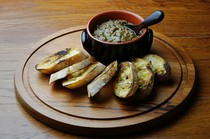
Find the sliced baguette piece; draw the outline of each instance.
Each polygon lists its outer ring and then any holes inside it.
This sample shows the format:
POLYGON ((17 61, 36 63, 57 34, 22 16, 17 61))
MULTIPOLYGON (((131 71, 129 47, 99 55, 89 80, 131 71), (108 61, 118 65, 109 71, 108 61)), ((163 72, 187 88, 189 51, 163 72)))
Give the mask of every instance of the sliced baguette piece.
POLYGON ((144 56, 143 59, 151 63, 152 65, 152 69, 155 74, 155 78, 159 81, 165 81, 169 79, 171 74, 171 68, 168 62, 163 58, 162 57, 155 54, 148 54, 144 56))
POLYGON ((98 74, 102 72, 102 71, 105 67, 106 66, 98 62, 97 62, 95 63, 94 63, 78 71, 68 75, 65 81, 64 80, 62 84, 65 88, 66 87, 70 89, 75 89, 80 87, 88 83, 95 78, 98 74))
POLYGON ((134 65, 130 62, 126 61, 119 64, 119 66, 117 76, 114 82, 114 92, 117 97, 122 98, 128 98, 134 95, 138 88, 138 83, 136 69, 134 65))
POLYGON ((40 71, 42 73, 46 74, 50 74, 60 70, 64 68, 80 61, 87 58, 88 56, 82 51, 78 48, 67 48, 65 49, 60 51, 44 59, 39 63, 35 66, 36 70, 40 71))
POLYGON ((83 60, 70 66, 56 72, 52 74, 51 75, 49 80, 49 84, 50 84, 55 81, 66 77, 68 74, 71 74, 81 69, 82 69, 91 64, 91 62, 90 58, 87 58, 83 60))
POLYGON ((139 95, 139 97, 145 98, 145 97, 149 96, 153 88, 154 82, 154 72, 152 70, 151 65, 152 67, 151 63, 141 58, 136 58, 132 60, 132 63, 135 65, 137 73, 138 81, 138 91, 137 91, 139 95))
POLYGON ((111 63, 103 70, 103 72, 101 73, 92 81, 87 86, 88 97, 92 97, 98 93, 102 87, 106 85, 111 79, 115 74, 117 70, 118 63, 119 62, 115 61, 111 63))

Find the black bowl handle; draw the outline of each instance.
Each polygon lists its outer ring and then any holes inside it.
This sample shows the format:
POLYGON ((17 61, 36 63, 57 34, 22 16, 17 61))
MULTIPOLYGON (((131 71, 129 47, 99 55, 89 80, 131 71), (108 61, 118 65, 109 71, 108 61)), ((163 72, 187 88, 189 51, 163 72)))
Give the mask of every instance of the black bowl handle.
POLYGON ((148 34, 147 39, 147 46, 146 53, 149 53, 150 50, 152 45, 153 39, 153 31, 150 29, 149 28, 147 34, 148 32, 147 36, 148 34))
POLYGON ((92 55, 92 48, 91 41, 88 34, 86 29, 82 31, 81 38, 82 44, 84 49, 91 55, 92 55))

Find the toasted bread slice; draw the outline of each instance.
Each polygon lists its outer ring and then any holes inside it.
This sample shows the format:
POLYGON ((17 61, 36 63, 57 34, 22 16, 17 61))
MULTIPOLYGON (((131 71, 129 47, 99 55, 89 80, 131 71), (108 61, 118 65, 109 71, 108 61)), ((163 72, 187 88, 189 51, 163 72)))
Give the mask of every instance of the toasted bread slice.
POLYGON ((169 79, 171 74, 171 68, 168 62, 161 57, 155 54, 148 54, 144 56, 143 59, 151 63, 152 65, 152 69, 155 74, 155 79, 156 77, 158 81, 164 81, 169 79))
POLYGON ((128 98, 134 95, 138 88, 138 83, 136 69, 134 65, 130 62, 126 61, 119 64, 119 66, 117 76, 114 82, 114 91, 115 95, 121 98, 128 98))
POLYGON ((50 78, 49 83, 50 84, 55 81, 66 77, 68 74, 71 74, 81 69, 86 67, 87 66, 91 64, 91 62, 90 58, 87 58, 83 60, 70 66, 56 72, 52 74, 51 74, 50 78))
POLYGON ((151 68, 152 64, 147 61, 143 60, 145 59, 140 58, 137 58, 133 59, 132 63, 135 65, 137 73, 138 81, 138 92, 140 96, 144 97, 148 96, 151 92, 153 88, 154 82, 154 73, 151 68))
POLYGON ((117 70, 117 65, 118 65, 117 61, 114 61, 105 68, 102 73, 101 73, 92 81, 87 86, 88 97, 92 97, 98 93, 102 87, 106 85, 111 79, 115 74, 117 70))
POLYGON ((35 67, 36 69, 42 73, 46 74, 50 74, 60 70, 64 68, 80 61, 88 57, 85 53, 78 48, 67 48, 54 54, 48 57, 43 60, 38 64, 35 67))
POLYGON ((78 71, 68 75, 66 79, 62 84, 64 86, 70 89, 73 89, 78 88, 88 83, 95 78, 98 74, 102 72, 102 71, 105 67, 106 66, 98 62, 97 62, 95 63, 94 63, 78 71))

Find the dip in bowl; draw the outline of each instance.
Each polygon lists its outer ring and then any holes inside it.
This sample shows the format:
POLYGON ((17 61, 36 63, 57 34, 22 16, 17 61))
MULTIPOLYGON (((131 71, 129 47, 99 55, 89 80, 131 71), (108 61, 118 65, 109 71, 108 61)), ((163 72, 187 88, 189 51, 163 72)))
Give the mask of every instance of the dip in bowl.
POLYGON ((134 31, 131 30, 126 27, 124 26, 128 24, 133 24, 124 20, 108 20, 101 24, 96 27, 93 33, 93 36, 97 39, 103 41, 117 43, 115 42, 119 43, 122 42, 131 41, 137 37, 137 36, 134 31))
POLYGON ((151 47, 153 39, 153 33, 151 29, 146 28, 142 29, 140 35, 132 35, 132 31, 125 31, 124 28, 124 24, 140 24, 140 23, 145 20, 140 16, 134 13, 128 11, 120 10, 111 10, 113 11, 108 11, 98 14, 89 20, 87 27, 82 33, 82 34, 81 38, 84 49, 92 56, 98 61, 106 65, 107 65, 113 61, 116 60, 119 62, 125 61, 130 59, 134 57, 139 57, 143 55, 148 53, 151 47), (120 24, 118 23, 123 24, 119 27, 112 27, 114 26, 120 24), (103 24, 108 24, 104 27, 106 28, 100 27, 104 25, 103 24))

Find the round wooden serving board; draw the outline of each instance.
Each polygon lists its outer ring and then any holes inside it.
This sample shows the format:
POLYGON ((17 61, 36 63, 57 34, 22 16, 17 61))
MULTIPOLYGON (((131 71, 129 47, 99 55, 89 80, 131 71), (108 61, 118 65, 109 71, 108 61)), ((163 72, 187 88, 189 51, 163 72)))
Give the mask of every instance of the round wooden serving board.
POLYGON ((169 81, 165 83, 154 83, 156 84, 153 90, 151 98, 146 101, 133 102, 129 102, 118 99, 113 93, 112 80, 93 98, 88 98, 87 93, 86 86, 73 90, 62 87, 60 80, 51 85, 48 84, 49 79, 49 75, 44 75, 35 70, 35 65, 45 58, 63 49, 73 47, 77 47, 84 51, 81 42, 81 32, 86 26, 80 26, 63 30, 43 39, 33 46, 33 51, 26 56, 20 63, 17 68, 15 75, 15 86, 18 99, 27 111, 34 117, 40 121, 54 128, 67 132, 84 135, 100 136, 115 135, 120 135, 140 131, 161 123, 163 120, 172 118, 171 115, 175 115, 186 103, 192 91, 195 79, 195 69, 192 61, 186 52, 177 44, 174 41, 159 33, 154 32, 154 39, 151 52, 160 55, 168 61, 172 70, 172 75, 169 81))

